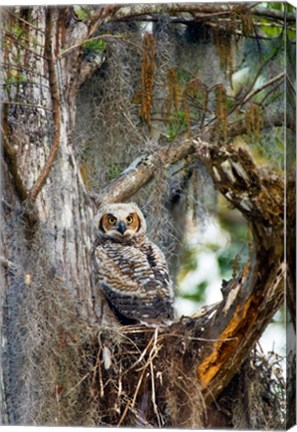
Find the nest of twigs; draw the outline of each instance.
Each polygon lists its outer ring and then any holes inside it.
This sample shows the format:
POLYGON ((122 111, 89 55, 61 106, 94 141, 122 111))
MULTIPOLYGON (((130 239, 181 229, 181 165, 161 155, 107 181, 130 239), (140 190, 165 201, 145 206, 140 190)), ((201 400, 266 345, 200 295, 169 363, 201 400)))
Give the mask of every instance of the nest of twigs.
POLYGON ((84 365, 88 369, 82 389, 92 398, 92 405, 96 408, 95 423, 104 426, 172 427, 185 428, 227 427, 239 429, 279 429, 284 426, 285 412, 285 386, 280 367, 281 358, 272 352, 269 359, 258 349, 254 349, 239 371, 210 408, 206 407, 197 377, 197 360, 205 342, 200 335, 201 319, 183 318, 169 327, 159 329, 142 326, 125 326, 117 328, 100 327, 97 338, 91 345, 85 346, 84 350, 92 360, 92 364, 84 365))
POLYGON ((196 376, 195 360, 199 349, 199 339, 193 325, 194 321, 189 319, 166 328, 153 328, 140 325, 126 326, 114 329, 106 327, 100 329, 97 341, 93 347, 96 357, 90 387, 93 396, 98 402, 98 408, 101 413, 101 425, 152 427, 186 427, 198 428, 203 426, 203 420, 205 409, 203 398, 196 376), (183 333, 179 332, 182 324, 183 333))

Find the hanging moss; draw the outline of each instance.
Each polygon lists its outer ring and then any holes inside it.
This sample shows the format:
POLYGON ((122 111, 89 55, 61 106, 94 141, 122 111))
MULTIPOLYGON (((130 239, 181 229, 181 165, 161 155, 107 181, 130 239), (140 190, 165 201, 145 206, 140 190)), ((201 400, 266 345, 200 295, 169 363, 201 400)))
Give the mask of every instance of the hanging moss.
POLYGON ((232 8, 231 17, 232 25, 235 30, 236 26, 236 20, 240 20, 241 25, 241 29, 244 36, 247 37, 253 34, 254 29, 253 16, 251 11, 251 7, 245 4, 240 4, 238 5, 237 5, 232 8))
POLYGON ((151 33, 147 33, 144 37, 143 44, 143 49, 144 49, 142 62, 141 73, 142 102, 141 109, 141 116, 146 122, 150 129, 151 121, 151 112, 153 104, 153 98, 154 76, 155 67, 156 45, 154 37, 151 33))
POLYGON ((219 139, 225 141, 227 137, 228 131, 228 117, 227 119, 228 112, 227 107, 228 109, 227 101, 226 90, 223 84, 218 84, 220 85, 216 86, 215 92, 216 100, 216 105, 217 129, 217 135, 219 139))
POLYGON ((233 42, 232 31, 220 28, 215 28, 213 32, 214 38, 214 42, 217 53, 220 59, 220 64, 222 68, 225 72, 228 77, 232 76, 233 70, 233 57, 232 48, 233 42))
POLYGON ((179 91, 178 86, 177 73, 175 68, 170 68, 168 71, 167 78, 168 78, 167 82, 168 94, 168 100, 167 104, 168 116, 170 116, 172 112, 177 112, 178 108, 178 97, 179 91))
POLYGON ((261 129, 263 125, 262 115, 259 106, 255 104, 252 104, 247 108, 246 113, 246 125, 248 133, 254 135, 256 139, 259 139, 260 135, 261 129))

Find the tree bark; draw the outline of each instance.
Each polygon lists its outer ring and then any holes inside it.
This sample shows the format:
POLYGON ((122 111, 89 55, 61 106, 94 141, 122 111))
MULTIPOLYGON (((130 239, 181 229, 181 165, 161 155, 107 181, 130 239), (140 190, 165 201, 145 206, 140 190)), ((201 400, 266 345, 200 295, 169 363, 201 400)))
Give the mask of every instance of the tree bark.
POLYGON ((75 101, 78 81, 77 70, 80 64, 80 52, 76 51, 70 58, 57 59, 57 55, 62 48, 82 37, 80 26, 65 27, 65 20, 59 18, 65 13, 65 8, 32 7, 24 12, 24 19, 21 10, 15 14, 11 9, 4 12, 2 19, 13 28, 22 28, 26 37, 23 49, 9 39, 7 28, 4 24, 5 45, 4 55, 8 64, 5 79, 7 91, 4 100, 5 107, 4 130, 5 153, 9 171, 4 169, 4 199, 2 203, 4 214, 4 229, 2 233, 2 246, 6 256, 12 261, 18 270, 6 272, 2 293, 2 304, 6 303, 2 333, 4 350, 2 354, 3 368, 3 385, 1 389, 3 416, 12 424, 32 422, 32 394, 31 381, 33 370, 28 364, 30 353, 27 345, 34 332, 32 328, 25 337, 20 334, 23 322, 30 319, 30 308, 34 319, 34 307, 30 307, 30 302, 34 301, 33 291, 39 289, 41 267, 36 273, 36 266, 41 265, 48 278, 52 278, 49 289, 54 290, 58 283, 63 284, 68 294, 79 306, 75 311, 87 321, 94 319, 93 311, 90 255, 93 211, 77 166, 72 145, 72 133, 75 116, 75 101), (21 65, 28 65, 16 86, 17 92, 9 91, 14 88, 10 78, 21 65), (19 343, 19 350, 15 350, 15 343, 19 343), (17 100, 20 92, 22 100, 17 100), (37 255, 44 261, 42 265, 37 255), (25 86, 30 81, 31 85, 25 86))

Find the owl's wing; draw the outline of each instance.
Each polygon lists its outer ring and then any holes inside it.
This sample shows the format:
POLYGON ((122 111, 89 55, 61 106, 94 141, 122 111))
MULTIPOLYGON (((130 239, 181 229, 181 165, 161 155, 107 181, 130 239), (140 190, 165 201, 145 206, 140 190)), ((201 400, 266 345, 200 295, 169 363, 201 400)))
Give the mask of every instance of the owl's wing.
POLYGON ((173 294, 172 287, 165 258, 160 249, 152 243, 148 242, 140 247, 130 246, 125 246, 118 243, 107 242, 97 246, 94 253, 98 274, 98 280, 111 307, 119 314, 129 319, 140 321, 159 321, 173 319, 173 294))

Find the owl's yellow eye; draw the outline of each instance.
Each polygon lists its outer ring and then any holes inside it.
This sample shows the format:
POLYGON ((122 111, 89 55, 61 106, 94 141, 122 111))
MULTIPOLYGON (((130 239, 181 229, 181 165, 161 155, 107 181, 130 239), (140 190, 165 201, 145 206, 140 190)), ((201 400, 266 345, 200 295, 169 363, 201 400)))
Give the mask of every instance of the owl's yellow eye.
POLYGON ((114 216, 109 216, 108 219, 108 223, 111 225, 115 225, 117 220, 114 216))
POLYGON ((133 223, 134 219, 132 215, 131 215, 127 217, 127 224, 130 225, 133 223))

